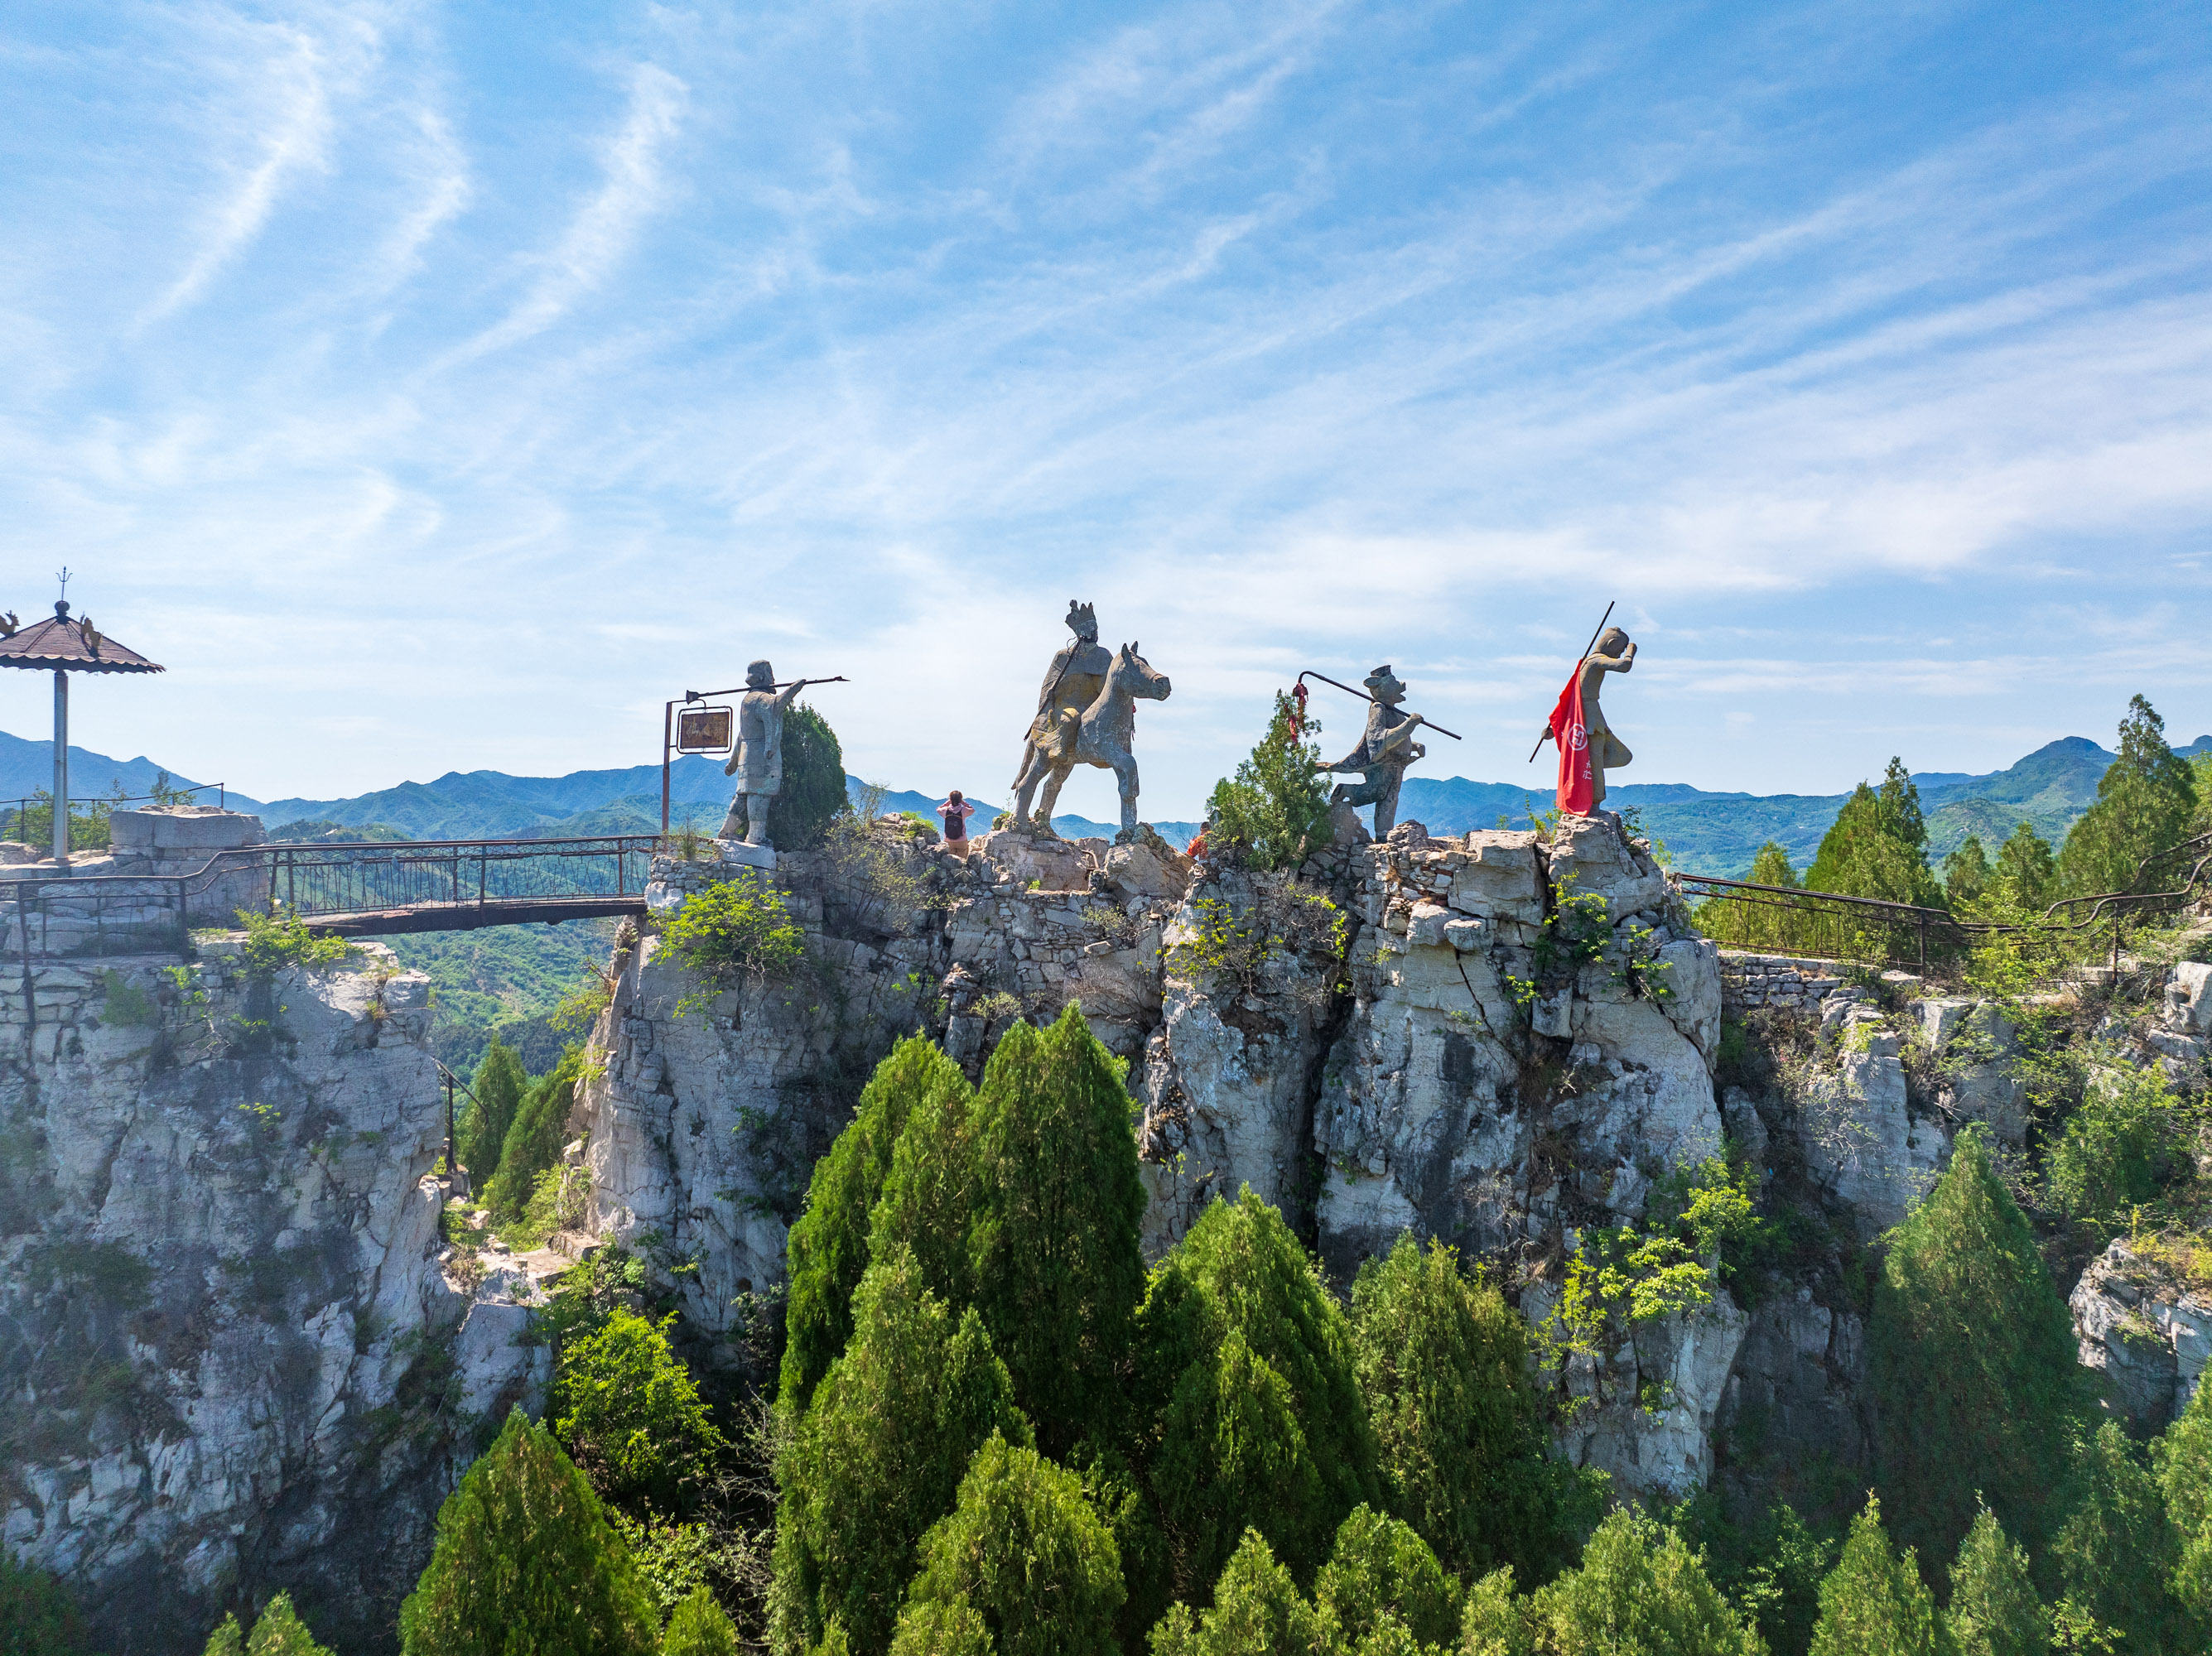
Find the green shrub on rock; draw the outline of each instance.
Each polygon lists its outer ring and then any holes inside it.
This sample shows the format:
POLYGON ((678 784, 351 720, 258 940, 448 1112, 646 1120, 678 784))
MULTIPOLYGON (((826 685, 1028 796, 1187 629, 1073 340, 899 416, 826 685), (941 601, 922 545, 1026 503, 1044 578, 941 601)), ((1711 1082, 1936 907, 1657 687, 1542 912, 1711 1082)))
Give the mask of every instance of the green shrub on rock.
POLYGON ((644 1502, 663 1512, 678 1511, 712 1459, 726 1447, 686 1367, 670 1347, 666 1334, 675 1313, 657 1324, 627 1309, 617 1308, 600 1328, 571 1341, 562 1351, 550 1398, 556 1436, 605 1499, 621 1502, 644 1502))
POLYGON ((400 1611, 403 1656, 652 1656, 658 1644, 657 1620, 634 1563, 587 1481, 542 1425, 534 1424, 517 1408, 489 1451, 472 1466, 440 1511, 433 1558, 400 1611))
POLYGON ((1317 721, 1307 718, 1302 735, 1295 722, 1293 699, 1278 691, 1267 732, 1232 777, 1218 782, 1206 808, 1212 821, 1210 844, 1223 851, 1233 850, 1249 866, 1264 870, 1292 867, 1330 843, 1328 781, 1317 769, 1322 755, 1310 738, 1321 729, 1317 721))
POLYGON ((1112 1536, 1085 1495, 1080 1480, 1029 1448, 995 1435, 975 1454, 962 1481, 954 1511, 932 1528, 919 1546, 921 1567, 908 1592, 910 1604, 969 1607, 989 1630, 999 1656, 1113 1656, 1115 1619, 1124 1597, 1120 1560, 1112 1536))

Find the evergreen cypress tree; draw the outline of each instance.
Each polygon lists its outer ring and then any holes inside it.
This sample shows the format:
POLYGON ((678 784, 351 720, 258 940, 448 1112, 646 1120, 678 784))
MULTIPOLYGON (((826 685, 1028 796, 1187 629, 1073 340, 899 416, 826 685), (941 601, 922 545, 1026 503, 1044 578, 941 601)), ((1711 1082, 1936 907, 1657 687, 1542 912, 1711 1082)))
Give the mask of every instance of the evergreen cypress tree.
POLYGON ((481 1192, 495 1175, 506 1137, 530 1083, 518 1053, 495 1038, 479 1062, 471 1083, 471 1100, 458 1131, 459 1151, 476 1191, 481 1192))
POLYGON ((662 1639, 659 1656, 739 1656, 741 1647, 735 1628, 708 1588, 701 1586, 674 1609, 662 1639))
POLYGON ((1455 1252, 1438 1241, 1425 1249, 1402 1235, 1388 1256, 1363 1264, 1350 1295, 1358 1378, 1373 1423, 1395 1509, 1412 1522, 1446 1568, 1471 1577, 1510 1562, 1522 1579, 1540 1584, 1565 1567, 1601 1510, 1601 1498, 1550 1453, 1538 1399, 1528 1378, 1527 1326, 1492 1284, 1462 1273, 1455 1252))
POLYGON ((1958 1656, 2045 1656, 2050 1648, 2050 1618, 2032 1586, 2027 1554, 2008 1540, 1995 1515, 1984 1507, 1977 1516, 1951 1569, 1951 1593, 1944 1620, 1958 1656))
POLYGON ((862 1093, 857 1113, 813 1169, 805 1208, 787 1238, 789 1278, 778 1402, 794 1418, 803 1413, 816 1386, 846 1343, 851 1330, 851 1298, 870 1256, 870 1216, 891 1169, 894 1148, 916 1102, 943 1089, 966 1095, 966 1078, 934 1044, 918 1034, 899 1042, 878 1066, 862 1093))
POLYGON ((2021 821, 2000 848, 1994 871, 1993 889, 2016 907, 2039 915, 2058 895, 2058 870, 2051 846, 2025 821, 2021 821))
POLYGON ((1422 1645, 1440 1646, 1449 1642, 1457 1631, 1461 1611, 1459 1581, 1446 1573, 1427 1545, 1412 1528, 1363 1504, 1348 1515, 1338 1531, 1330 1556, 1317 1575, 1315 1596, 1317 1609, 1332 1627, 1337 1642, 1346 1650, 1358 1649, 1386 1621, 1395 1620, 1422 1645))
POLYGON ((1235 1203, 1215 1201, 1154 1271, 1136 1337, 1140 1412, 1160 1422, 1151 1455, 1150 1477, 1170 1541, 1170 1573, 1186 1592, 1201 1594, 1246 1528, 1256 1529, 1291 1571, 1308 1580, 1320 1564, 1338 1525, 1357 1504, 1384 1504, 1376 1447, 1356 1377, 1353 1341, 1346 1317, 1279 1212, 1245 1189, 1235 1203))
POLYGON ((2141 1464, 2120 1426, 2108 1420, 2083 1447, 2061 1499, 2067 1516, 2051 1544, 2046 1563, 2057 1593, 2124 1635, 2124 1649, 2133 1656, 2178 1656, 2203 1648, 2192 1640, 2187 1619, 2168 1593, 2168 1582, 2179 1560, 2179 1538, 2169 1522, 2159 1483, 2141 1464))
POLYGON ((930 1530, 919 1546, 921 1567, 908 1592, 911 1604, 966 1604, 983 1621, 1000 1656, 1114 1656, 1115 1615, 1124 1598, 1121 1562, 1111 1533, 1085 1496, 1080 1479, 1028 1448, 994 1434, 977 1452, 963 1477, 954 1510, 930 1530))
MULTIPOLYGON (((226 1614, 222 1623, 213 1630, 202 1656, 245 1656, 244 1632, 234 1614, 226 1614)), ((27 1647, 29 1652, 40 1652, 40 1647, 34 1645, 27 1647)), ((1 1647, 9 1649, 9 1656, 16 1656, 13 1647, 1 1647)))
POLYGON ((1807 889, 1929 907, 1937 905, 1941 895, 1925 854, 1926 833, 1916 786, 1899 760, 1893 757, 1879 790, 1863 781, 1848 798, 1823 839, 1804 882, 1807 889))
POLYGON ((1308 718, 1300 733, 1291 697, 1278 691, 1267 732, 1232 777, 1217 783, 1206 808, 1212 822, 1211 845, 1236 847, 1246 864, 1261 870, 1293 867, 1329 843, 1329 785, 1317 768, 1322 756, 1310 737, 1321 729, 1318 722, 1308 718))
POLYGON ((2163 721, 2143 696, 2135 695, 2118 728, 2119 754, 2100 779, 2097 799, 2069 832, 2058 858, 2063 886, 2068 895, 2157 889, 2154 884, 2139 884, 2142 860, 2187 838, 2197 806, 2194 776, 2189 763, 2174 754, 2165 740, 2163 721))
POLYGON ((821 1641, 833 1617, 858 1651, 880 1651, 887 1646, 919 1538, 951 1507, 971 1455, 994 1433, 1025 1442, 1029 1427, 1012 1404, 1012 1383, 973 1307, 958 1315, 924 1289, 913 1255, 904 1248, 872 1259, 854 1298, 854 1333, 819 1386, 777 1468, 781 1490, 770 1606, 771 1635, 776 1651, 794 1656, 821 1641))
POLYGON ((575 1087, 582 1075, 582 1048, 571 1044, 555 1069, 534 1084, 523 1099, 505 1136, 495 1174, 485 1192, 486 1204, 504 1220, 520 1218, 539 1175, 556 1166, 567 1137, 567 1123, 574 1104, 575 1087))
POLYGON ((2069 1312, 2038 1252, 2032 1229, 1990 1163, 1984 1131, 1977 1124, 1960 1133, 1951 1165, 1927 1199, 1892 1234, 1869 1322, 1869 1382, 1875 1415, 1878 1483, 1899 1537, 1930 1558, 1954 1554, 1974 1520, 1982 1491, 2007 1531, 2034 1544, 2050 1533, 2050 1497, 2064 1474, 2071 1437, 2087 1402, 2069 1312))
POLYGON ((973 1303, 973 1272, 969 1241, 972 1217, 979 1198, 975 1137, 980 1122, 976 1098, 963 1083, 932 1087, 911 1106, 905 1125, 897 1136, 881 1194, 867 1221, 871 1258, 904 1248, 912 1253, 925 1287, 949 1304, 965 1307, 973 1303))
POLYGON ((2212 1388, 2200 1382, 2183 1413, 2152 1447, 2152 1456, 2179 1552, 2170 1585, 2176 1604, 2193 1619, 2208 1647, 2212 1647, 2212 1388))
POLYGON ((946 1600, 910 1601, 902 1611, 890 1649, 890 1656, 996 1656, 996 1647, 984 1618, 963 1598, 946 1600))
POLYGON ((280 1592, 263 1608, 246 1647, 246 1656, 335 1656, 328 1647, 318 1642, 295 1610, 289 1592, 280 1592))
POLYGON ((1996 876, 1978 835, 1969 834, 1944 861, 1944 895, 1946 904, 1954 913, 1968 913, 1985 893, 1996 876))
POLYGON ((1196 1614, 1182 1602, 1172 1606, 1150 1636, 1151 1656, 1297 1656, 1328 1650, 1327 1630, 1317 1611, 1300 1595, 1291 1571, 1276 1560, 1263 1537, 1255 1530, 1247 1531, 1212 1587, 1210 1607, 1196 1614))
POLYGON ((489 1451, 472 1466, 440 1511, 433 1558, 400 1611, 403 1656, 652 1656, 658 1644, 657 1619, 635 1564, 587 1482, 542 1425, 532 1424, 518 1407, 489 1451))
POLYGON ((1549 1656, 1763 1656, 1764 1647, 1754 1629, 1734 1610, 1707 1576, 1698 1555, 1674 1532, 1626 1507, 1610 1513, 1591 1537, 1579 1568, 1566 1573, 1533 1595, 1528 1608, 1538 1648, 1549 1656))
POLYGON ((1043 1445, 1060 1454, 1086 1435, 1107 1442, 1117 1429, 1120 1399, 1115 1372, 1129 1341, 1130 1319, 1146 1289, 1139 1228, 1146 1205, 1122 1069, 1091 1034, 1073 1001, 1057 1022, 1043 1032, 1017 1023, 990 1059, 976 1102, 975 1204, 969 1234, 975 1299, 1043 1445))
POLYGON ((1921 1580, 1913 1550, 1906 1547, 1901 1557, 1893 1550, 1881 1526, 1879 1501, 1870 1496, 1865 1509, 1854 1520, 1839 1562, 1820 1589, 1821 1614, 1811 1642, 1809 1656, 1948 1656, 1945 1637, 1930 1592, 1921 1580))

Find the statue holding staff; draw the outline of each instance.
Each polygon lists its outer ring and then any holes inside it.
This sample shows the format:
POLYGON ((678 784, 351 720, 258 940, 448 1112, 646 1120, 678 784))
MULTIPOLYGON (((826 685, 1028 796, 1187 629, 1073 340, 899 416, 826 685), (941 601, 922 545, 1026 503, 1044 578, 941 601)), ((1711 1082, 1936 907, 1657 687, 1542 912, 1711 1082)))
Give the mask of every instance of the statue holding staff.
POLYGON ((1557 801, 1561 811, 1579 816, 1596 814, 1606 796, 1606 771, 1630 764, 1633 754, 1611 731, 1601 706, 1601 691, 1606 672, 1626 673, 1632 668, 1637 646, 1620 628, 1602 626, 1570 679, 1536 746, 1549 739, 1559 744, 1561 762, 1557 801))
POLYGON ((782 730, 785 713, 799 691, 812 681, 801 679, 778 688, 769 661, 756 660, 747 667, 747 689, 738 707, 736 744, 724 770, 739 781, 717 840, 738 840, 742 817, 742 844, 772 850, 768 836, 768 806, 782 786, 782 730))
POLYGON ((1405 768, 1425 755, 1425 747, 1411 740, 1415 728, 1427 722, 1423 716, 1401 708, 1407 690, 1386 663, 1364 679, 1371 704, 1360 742, 1343 760, 1318 767, 1325 773, 1358 772, 1364 779, 1358 784, 1339 784, 1332 792, 1331 804, 1373 805, 1375 838, 1386 838, 1395 825, 1396 806, 1405 768))

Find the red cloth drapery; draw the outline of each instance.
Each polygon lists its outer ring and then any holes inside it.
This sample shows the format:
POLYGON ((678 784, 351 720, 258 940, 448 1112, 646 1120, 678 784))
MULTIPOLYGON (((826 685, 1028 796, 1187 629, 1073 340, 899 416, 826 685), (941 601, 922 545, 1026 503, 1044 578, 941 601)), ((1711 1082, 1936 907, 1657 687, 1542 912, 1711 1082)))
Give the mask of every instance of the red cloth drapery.
POLYGON ((1581 683, 1582 671, 1578 662, 1550 716, 1549 727, 1559 752, 1558 808, 1568 814, 1587 816, 1595 806, 1595 781, 1589 753, 1589 739, 1583 715, 1581 683))

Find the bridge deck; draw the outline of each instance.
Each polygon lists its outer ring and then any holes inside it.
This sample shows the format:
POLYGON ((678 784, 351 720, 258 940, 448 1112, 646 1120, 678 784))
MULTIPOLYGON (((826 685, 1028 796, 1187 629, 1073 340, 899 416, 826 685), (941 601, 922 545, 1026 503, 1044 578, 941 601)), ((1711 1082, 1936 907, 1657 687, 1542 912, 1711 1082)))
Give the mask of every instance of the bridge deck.
POLYGON ((465 930, 509 925, 538 923, 556 925, 568 920, 644 914, 647 907, 642 896, 510 897, 443 905, 421 905, 337 913, 319 913, 303 917, 312 931, 348 937, 371 936, 465 930))

